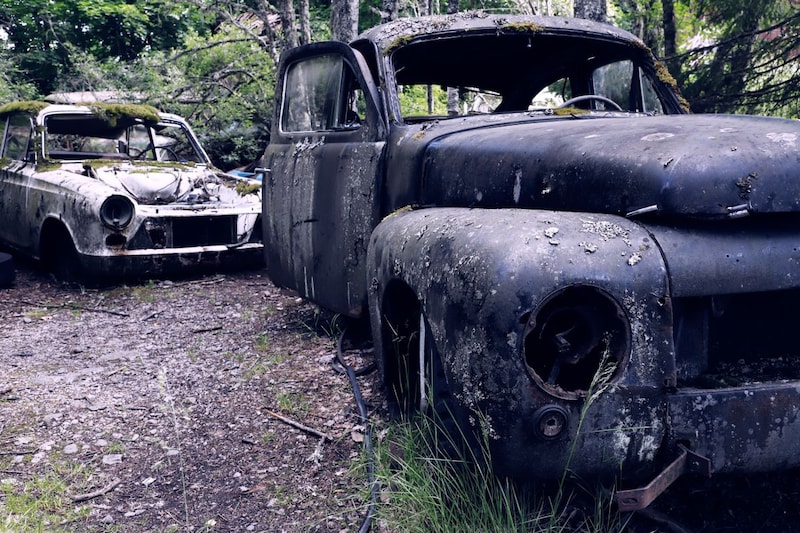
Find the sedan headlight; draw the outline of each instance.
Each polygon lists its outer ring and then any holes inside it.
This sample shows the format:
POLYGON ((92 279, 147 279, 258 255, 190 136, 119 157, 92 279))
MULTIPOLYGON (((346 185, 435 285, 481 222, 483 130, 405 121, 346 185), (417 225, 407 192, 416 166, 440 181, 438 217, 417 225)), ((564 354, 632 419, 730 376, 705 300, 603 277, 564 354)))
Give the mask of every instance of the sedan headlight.
POLYGON ((119 195, 112 195, 105 200, 100 209, 100 217, 103 224, 107 227, 113 230, 121 230, 128 226, 133 219, 135 211, 133 203, 129 198, 119 195))

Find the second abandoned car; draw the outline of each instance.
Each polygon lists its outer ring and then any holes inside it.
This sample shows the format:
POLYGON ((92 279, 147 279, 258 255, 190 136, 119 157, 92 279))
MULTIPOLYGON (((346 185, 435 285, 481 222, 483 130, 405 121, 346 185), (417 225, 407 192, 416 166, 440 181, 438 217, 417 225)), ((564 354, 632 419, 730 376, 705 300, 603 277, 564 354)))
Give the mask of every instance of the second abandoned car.
POLYGON ((0 107, 0 123, 3 127, 0 167, 0 244, 42 261, 62 279, 89 279, 152 276, 188 268, 225 263, 259 265, 262 261, 260 183, 226 175, 215 169, 187 123, 179 116, 159 112, 150 106, 94 103, 82 105, 51 104, 44 102, 17 102, 0 107))
POLYGON ((669 74, 639 39, 615 28, 579 19, 466 15, 401 20, 369 30, 352 43, 315 43, 289 51, 280 66, 271 141, 265 159, 264 236, 269 277, 326 307, 353 317, 369 315, 384 381, 396 406, 431 407, 486 436, 497 467, 512 475, 556 478, 568 469, 580 476, 621 477, 630 489, 618 494, 622 509, 641 508, 688 468, 712 472, 762 471, 800 465, 800 379, 796 330, 800 309, 800 122, 766 117, 690 115, 669 74))

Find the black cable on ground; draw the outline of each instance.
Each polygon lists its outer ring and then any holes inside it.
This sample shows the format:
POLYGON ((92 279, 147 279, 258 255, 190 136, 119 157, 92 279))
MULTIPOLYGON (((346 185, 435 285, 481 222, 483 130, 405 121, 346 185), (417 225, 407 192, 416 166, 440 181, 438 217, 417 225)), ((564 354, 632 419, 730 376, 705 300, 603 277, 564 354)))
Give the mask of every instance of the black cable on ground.
POLYGON ((363 399, 357 380, 357 376, 365 374, 375 369, 374 363, 356 371, 344 361, 342 346, 347 330, 345 329, 338 338, 335 361, 347 375, 351 385, 361 420, 365 427, 364 436, 364 448, 367 455, 367 477, 370 488, 370 502, 359 529, 359 533, 366 533, 370 530, 379 494, 379 485, 376 479, 373 450, 371 439, 371 425, 368 417, 366 404, 363 399))

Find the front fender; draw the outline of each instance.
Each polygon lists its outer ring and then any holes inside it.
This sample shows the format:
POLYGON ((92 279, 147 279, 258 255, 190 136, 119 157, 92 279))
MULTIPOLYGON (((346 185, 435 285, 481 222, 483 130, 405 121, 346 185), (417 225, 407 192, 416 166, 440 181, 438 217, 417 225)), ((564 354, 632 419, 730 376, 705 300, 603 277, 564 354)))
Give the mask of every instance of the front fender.
POLYGON ((636 474, 648 471, 667 431, 665 386, 675 385, 675 372, 668 279, 663 257, 647 231, 632 221, 611 215, 506 209, 435 208, 399 213, 387 218, 374 230, 370 244, 368 271, 371 277, 370 306, 373 324, 378 324, 391 302, 382 297, 390 283, 401 282, 415 292, 425 312, 452 390, 465 411, 479 411, 495 451, 510 471, 554 478, 567 466, 581 475, 619 474, 620 469, 636 474), (563 394, 538 382, 524 356, 526 326, 554 294, 577 285, 613 298, 628 324, 628 349, 606 392, 588 403, 586 390, 563 394), (567 429, 555 439, 543 438, 537 427, 538 414, 549 407, 567 413, 567 429))

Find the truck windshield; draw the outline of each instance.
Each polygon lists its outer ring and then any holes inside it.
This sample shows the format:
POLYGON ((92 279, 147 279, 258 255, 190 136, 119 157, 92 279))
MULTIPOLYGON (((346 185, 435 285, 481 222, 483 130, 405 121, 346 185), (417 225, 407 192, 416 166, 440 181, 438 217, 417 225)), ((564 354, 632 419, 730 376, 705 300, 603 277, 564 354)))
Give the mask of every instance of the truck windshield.
POLYGON ((521 112, 556 107, 579 96, 596 95, 604 98, 585 98, 569 105, 588 110, 663 113, 664 109, 655 88, 657 81, 649 79, 638 63, 639 51, 629 45, 573 35, 505 34, 494 33, 416 41, 399 48, 392 55, 399 101, 404 120, 411 121, 483 113, 521 112))

